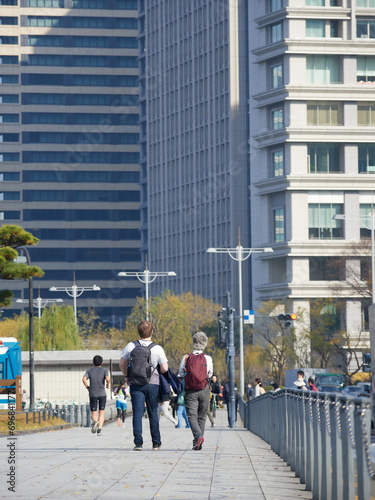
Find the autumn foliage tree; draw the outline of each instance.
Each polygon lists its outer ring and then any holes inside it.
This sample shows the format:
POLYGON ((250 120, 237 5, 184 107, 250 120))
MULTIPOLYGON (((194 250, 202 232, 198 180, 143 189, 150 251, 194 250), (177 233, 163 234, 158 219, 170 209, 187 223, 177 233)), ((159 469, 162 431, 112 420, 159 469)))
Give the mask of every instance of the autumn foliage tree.
MULTIPOLYGON (((221 306, 201 297, 188 293, 176 295, 167 290, 163 295, 149 298, 149 316, 154 328, 153 340, 164 348, 171 368, 176 371, 184 354, 191 352, 192 348, 192 336, 196 331, 203 330, 209 334, 217 329, 217 313, 221 306)), ((145 300, 139 298, 127 320, 124 335, 124 343, 137 339, 137 324, 145 318, 145 300)), ((206 352, 212 351, 214 346, 214 340, 211 335, 206 352)))

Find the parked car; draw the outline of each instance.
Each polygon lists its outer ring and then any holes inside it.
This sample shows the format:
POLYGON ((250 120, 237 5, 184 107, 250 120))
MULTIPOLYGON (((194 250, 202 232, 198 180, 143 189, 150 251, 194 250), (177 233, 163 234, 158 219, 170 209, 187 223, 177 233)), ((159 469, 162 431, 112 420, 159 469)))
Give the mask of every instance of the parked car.
POLYGON ((319 392, 339 393, 341 394, 341 392, 337 386, 323 385, 318 385, 317 388, 319 392))
POLYGON ((371 383, 369 382, 358 382, 357 385, 358 386, 362 387, 366 395, 370 396, 371 392, 371 383))
POLYGON ((325 390, 327 392, 332 392, 327 390, 322 387, 335 387, 334 391, 340 391, 344 388, 345 382, 345 377, 343 374, 329 373, 322 374, 317 374, 315 378, 315 384, 319 391, 325 390), (323 388, 319 390, 319 386, 323 388))
POLYGON ((363 387, 358 385, 354 385, 356 386, 347 386, 342 390, 342 394, 356 397, 369 397, 369 393, 366 393, 363 387))

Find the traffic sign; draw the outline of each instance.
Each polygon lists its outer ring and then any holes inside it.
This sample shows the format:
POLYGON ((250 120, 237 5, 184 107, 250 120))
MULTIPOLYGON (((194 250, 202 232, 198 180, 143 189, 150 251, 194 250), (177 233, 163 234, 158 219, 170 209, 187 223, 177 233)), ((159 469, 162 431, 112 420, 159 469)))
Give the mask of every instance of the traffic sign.
POLYGON ((244 310, 244 324, 254 324, 255 321, 254 310, 244 310))

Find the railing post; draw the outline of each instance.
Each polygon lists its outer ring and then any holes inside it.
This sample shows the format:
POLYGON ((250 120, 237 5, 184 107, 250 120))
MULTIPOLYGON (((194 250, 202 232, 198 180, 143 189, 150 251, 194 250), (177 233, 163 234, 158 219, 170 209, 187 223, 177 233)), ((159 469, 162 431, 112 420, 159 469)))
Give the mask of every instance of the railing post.
POLYGON ((359 399, 355 399, 354 403, 355 405, 354 415, 355 425, 355 440, 357 447, 357 466, 358 500, 366 500, 370 498, 371 494, 371 480, 374 473, 369 454, 369 450, 371 442, 370 434, 371 428, 371 412, 369 404, 363 402, 359 399))
POLYGON ((332 427, 330 422, 329 409, 329 398, 325 394, 323 403, 322 414, 323 414, 322 419, 322 487, 321 492, 322 498, 328 500, 332 500, 332 476, 331 471, 332 467, 331 448, 331 441, 332 427))
POLYGON ((312 491, 313 470, 314 466, 313 461, 313 445, 314 447, 313 438, 313 431, 312 427, 313 423, 312 402, 311 398, 309 393, 306 407, 307 406, 306 410, 307 414, 306 421, 306 490, 312 491))
POLYGON ((321 445, 322 435, 321 437, 322 430, 320 409, 320 405, 319 394, 317 397, 315 393, 311 393, 310 396, 313 402, 313 440, 314 444, 313 449, 313 485, 312 489, 313 495, 313 500, 318 500, 322 498, 321 493, 321 454, 322 450, 321 445))
POLYGON ((355 497, 354 478, 354 455, 353 444, 355 447, 354 438, 353 417, 354 413, 353 406, 353 402, 346 398, 341 397, 341 405, 340 409, 342 437, 343 468, 343 500, 350 500, 355 497))
POLYGON ((90 407, 87 403, 86 408, 86 427, 90 427, 91 414, 90 411, 90 407))
POLYGON ((281 416, 282 414, 282 425, 281 429, 282 433, 281 440, 281 451, 280 455, 283 460, 286 461, 287 459, 287 447, 288 439, 287 416, 287 405, 288 393, 286 389, 284 393, 283 391, 281 406, 282 406, 281 416))
POLYGON ((335 499, 343 498, 342 474, 343 468, 341 430, 340 407, 340 402, 336 396, 329 396, 332 403, 330 407, 331 435, 332 451, 332 498, 335 499))
POLYGON ((308 399, 307 393, 303 392, 302 395, 300 414, 300 421, 301 443, 300 458, 301 462, 300 475, 300 482, 304 484, 306 483, 306 469, 308 446, 307 441, 306 430, 307 420, 308 414, 306 417, 306 403, 308 399))

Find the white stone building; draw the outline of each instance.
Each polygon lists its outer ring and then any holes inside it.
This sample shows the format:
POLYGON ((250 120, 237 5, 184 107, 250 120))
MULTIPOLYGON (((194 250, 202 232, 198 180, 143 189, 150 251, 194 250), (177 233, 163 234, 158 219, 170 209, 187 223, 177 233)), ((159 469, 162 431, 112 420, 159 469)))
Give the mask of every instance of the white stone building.
MULTIPOLYGON (((371 233, 360 224, 360 217, 368 213, 375 198, 375 7, 374 0, 254 0, 249 3, 250 146, 252 242, 254 246, 273 246, 274 254, 264 254, 261 265, 253 264, 253 282, 255 305, 270 298, 288 298, 291 309, 302 307, 308 310, 310 299, 334 295, 342 299, 342 308, 336 311, 337 328, 347 328, 353 337, 360 335, 368 341, 368 301, 348 288, 347 272, 337 276, 327 275, 330 259, 348 251, 349 246, 371 233), (334 214, 345 215, 346 220, 333 220, 334 214), (331 291, 335 283, 337 292, 331 291)), ((347 259, 346 271, 352 266, 360 267, 357 259, 347 259)))

